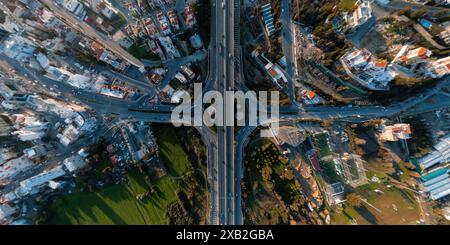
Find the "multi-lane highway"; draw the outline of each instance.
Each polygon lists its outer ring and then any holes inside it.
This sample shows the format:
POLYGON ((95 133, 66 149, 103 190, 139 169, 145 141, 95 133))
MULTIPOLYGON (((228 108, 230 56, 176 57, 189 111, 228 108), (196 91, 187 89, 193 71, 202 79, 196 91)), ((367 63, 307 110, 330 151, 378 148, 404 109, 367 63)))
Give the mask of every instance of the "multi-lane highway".
MULTIPOLYGON (((245 126, 235 135, 234 126, 218 126, 216 133, 206 126, 196 126, 208 148, 208 171, 210 183, 210 216, 209 223, 214 224, 243 224, 241 201, 240 181, 243 176, 243 160, 245 152, 245 148, 251 134, 256 130, 256 126, 245 126)), ((241 49, 239 43, 239 7, 239 1, 214 0, 212 4, 211 35, 211 40, 208 50, 209 69, 203 93, 213 90, 219 91, 225 99, 226 91, 245 88, 244 78, 242 70, 241 49)), ((5 60, 14 67, 17 72, 50 87, 57 87, 64 99, 80 101, 88 106, 99 115, 109 115, 114 114, 121 119, 160 123, 171 123, 171 113, 173 106, 159 104, 149 106, 141 104, 143 100, 134 101, 120 100, 103 96, 95 93, 76 89, 68 85, 52 80, 38 72, 29 69, 1 54, 0 58, 5 60)), ((450 78, 439 79, 438 86, 401 103, 387 107, 375 106, 353 107, 309 106, 301 107, 296 104, 280 109, 280 117, 271 121, 276 122, 307 120, 324 120, 328 119, 343 120, 351 118, 363 120, 391 116, 408 111, 450 85, 450 78)), ((145 92, 151 94, 157 89, 145 82, 138 81, 119 74, 111 73, 116 75, 145 92)), ((234 125, 234 101, 224 101, 223 106, 224 119, 234 125)), ((284 46, 290 61, 293 61, 292 47, 286 38, 284 46)), ((442 103, 438 101, 431 109, 436 110, 449 107, 449 103, 442 103)), ((282 5, 283 11, 289 11, 289 1, 283 1, 282 5)), ((283 22, 290 26, 289 15, 283 13, 283 22)), ((289 36, 293 34, 290 27, 284 27, 289 36)), ((292 74, 292 66, 288 63, 288 73, 292 74)), ((428 108, 422 108, 419 112, 423 112, 428 108)), ((266 125, 269 121, 259 123, 266 125)))
POLYGON ((215 0, 215 10, 212 16, 212 22, 216 26, 214 41, 215 57, 210 57, 215 59, 215 67, 212 67, 215 80, 215 89, 221 93, 224 99, 223 108, 218 108, 215 110, 224 112, 224 125, 217 126, 217 157, 215 165, 217 173, 216 185, 217 189, 213 198, 217 201, 217 206, 212 219, 216 224, 234 224, 234 182, 234 127, 229 125, 234 123, 234 101, 226 101, 226 92, 234 90, 234 8, 234 1, 215 0))

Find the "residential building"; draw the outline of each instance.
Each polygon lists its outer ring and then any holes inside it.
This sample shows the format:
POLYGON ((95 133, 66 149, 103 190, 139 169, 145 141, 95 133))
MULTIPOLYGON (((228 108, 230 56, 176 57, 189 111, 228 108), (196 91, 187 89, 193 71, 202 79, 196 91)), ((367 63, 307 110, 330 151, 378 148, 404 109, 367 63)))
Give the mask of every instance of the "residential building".
POLYGON ((157 18, 160 24, 160 28, 164 35, 170 35, 171 33, 171 31, 169 23, 167 17, 162 13, 164 12, 158 12, 157 14, 157 18))
POLYGON ((84 5, 77 0, 64 0, 63 6, 69 11, 79 18, 79 19, 84 20, 86 16, 87 12, 85 8, 84 9, 84 5))
POLYGON ((126 95, 126 93, 122 90, 114 87, 108 86, 104 86, 106 87, 102 87, 99 92, 100 94, 111 97, 120 99, 124 99, 126 95))
POLYGON ((191 44, 195 49, 199 49, 203 48, 203 43, 201 39, 201 36, 199 34, 195 34, 191 36, 190 39, 189 38, 191 44))
POLYGON ((340 59, 341 64, 348 75, 354 80, 365 87, 371 90, 387 90, 389 87, 389 83, 395 78, 396 74, 393 70, 390 69, 386 60, 382 60, 378 59, 371 54, 367 49, 355 49, 343 55, 340 59))
POLYGON ((430 57, 432 54, 432 52, 426 48, 422 47, 416 48, 411 47, 413 46, 406 45, 401 48, 401 49, 392 62, 406 67, 411 67, 411 70, 415 70, 416 66, 427 61, 430 57))
POLYGON ((114 41, 120 44, 123 48, 128 49, 133 45, 133 41, 122 31, 118 30, 112 37, 113 41, 114 41))
POLYGON ((180 30, 179 21, 178 23, 178 18, 174 10, 171 10, 167 12, 167 14, 169 18, 169 20, 173 30, 176 32, 178 32, 180 30))
POLYGON ((440 25, 444 30, 439 34, 439 37, 448 45, 450 45, 450 21, 446 21, 440 25))
POLYGON ((14 35, 10 35, 8 39, 4 42, 4 52, 8 57, 16 60, 20 62, 29 62, 32 57, 33 57, 35 50, 36 49, 34 44, 30 40, 25 38, 18 35, 12 34, 14 35))
POLYGON ((261 54, 256 50, 252 52, 252 56, 257 62, 257 63, 264 72, 268 75, 270 79, 277 87, 281 89, 286 86, 288 82, 287 78, 283 72, 279 65, 273 63, 269 60, 262 54, 261 54))
POLYGON ((312 91, 308 90, 304 89, 306 90, 302 90, 301 93, 303 101, 306 104, 317 104, 321 101, 320 100, 316 93, 312 91))
POLYGON ((381 129, 381 133, 380 138, 385 141, 394 141, 410 139, 411 137, 411 132, 410 125, 408 124, 402 124, 398 123, 400 124, 396 124, 388 126, 383 125, 381 129))
POLYGON ((73 173, 87 166, 87 162, 78 154, 76 154, 68 158, 66 158, 63 162, 63 164, 67 170, 71 173, 73 173))
POLYGON ((187 3, 184 9, 184 14, 185 20, 184 18, 185 24, 187 29, 191 29, 197 22, 195 14, 193 8, 189 5, 187 3))
POLYGON ((184 65, 180 67, 184 75, 186 75, 186 76, 190 78, 188 79, 193 79, 195 78, 195 74, 192 70, 192 69, 185 65, 184 65))
POLYGON ((433 60, 427 63, 424 68, 424 75, 433 78, 441 78, 445 76, 450 74, 450 56, 444 58, 436 60, 433 60))
POLYGON ((180 58, 181 56, 181 55, 178 50, 174 45, 170 37, 158 37, 158 40, 160 44, 163 48, 165 52, 166 58, 169 59, 180 58))
POLYGON ((9 221, 10 221, 12 216, 17 212, 17 208, 13 207, 12 207, 8 204, 0 204, 0 224, 5 224, 9 221))
POLYGON ((353 8, 355 10, 351 13, 345 13, 343 17, 343 18, 347 25, 350 29, 355 29, 367 22, 371 17, 372 19, 372 11, 371 4, 369 1, 363 0, 357 0, 353 8))
POLYGON ((187 83, 188 80, 186 78, 181 72, 177 72, 175 75, 175 78, 183 84, 187 83))
POLYGON ((112 5, 109 1, 105 0, 92 0, 91 5, 92 5, 94 10, 100 13, 108 19, 112 19, 113 17, 119 13, 119 11, 115 8, 112 5))
POLYGON ((22 156, 18 158, 17 158, 7 161, 1 165, 0 166, 0 183, 3 183, 11 179, 20 174, 22 174, 30 170, 35 164, 29 160, 26 156, 22 156))
POLYGON ((22 197, 31 194, 36 194, 39 190, 42 187, 50 181, 65 175, 67 173, 62 169, 61 165, 47 171, 43 171, 43 172, 37 175, 27 179, 20 182, 20 186, 15 190, 15 192, 18 197, 22 197))

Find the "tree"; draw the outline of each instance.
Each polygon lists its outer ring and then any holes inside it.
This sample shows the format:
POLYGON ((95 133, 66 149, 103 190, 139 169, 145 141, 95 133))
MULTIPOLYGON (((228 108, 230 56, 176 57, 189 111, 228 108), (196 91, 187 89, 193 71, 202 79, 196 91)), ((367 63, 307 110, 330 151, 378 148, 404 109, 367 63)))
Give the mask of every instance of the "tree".
POLYGON ((404 15, 409 15, 411 12, 411 7, 409 6, 406 7, 398 11, 398 14, 399 16, 404 15))
POLYGON ((425 17, 428 11, 428 10, 424 8, 421 8, 411 13, 410 16, 412 19, 416 19, 423 18, 425 17))
POLYGON ((362 205, 362 200, 360 196, 354 193, 351 193, 346 196, 346 200, 349 205, 353 207, 361 207, 362 205))

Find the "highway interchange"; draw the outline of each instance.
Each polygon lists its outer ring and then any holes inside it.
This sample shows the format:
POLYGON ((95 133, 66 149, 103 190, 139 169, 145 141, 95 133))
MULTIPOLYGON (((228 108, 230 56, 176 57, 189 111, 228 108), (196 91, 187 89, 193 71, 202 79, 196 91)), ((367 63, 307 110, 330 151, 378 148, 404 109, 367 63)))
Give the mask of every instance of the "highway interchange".
MULTIPOLYGON (((195 126, 204 140, 208 154, 208 171, 210 183, 210 197, 209 224, 243 224, 242 203, 240 183, 243 176, 243 159, 245 155, 245 147, 254 131, 258 128, 254 126, 243 126, 236 135, 233 126, 218 126, 216 132, 205 126, 195 126)), ((205 81, 203 93, 214 90, 218 91, 222 94, 237 89, 246 90, 242 68, 242 56, 239 41, 239 13, 239 1, 214 0, 212 4, 211 35, 211 40, 208 50, 208 75, 205 81)), ((59 91, 66 100, 80 101, 89 107, 99 115, 114 115, 121 119, 160 123, 171 123, 171 113, 173 106, 160 104, 152 105, 143 105, 143 100, 134 101, 114 99, 91 92, 75 89, 69 85, 52 80, 40 73, 30 69, 13 60, 1 54, 1 59, 7 60, 17 73, 50 87, 57 87, 59 91)), ((272 122, 293 122, 313 120, 315 121, 332 119, 351 120, 367 120, 373 118, 393 116, 405 112, 436 94, 440 93, 442 89, 450 86, 450 77, 438 81, 437 86, 401 103, 387 107, 376 106, 354 107, 308 106, 301 106, 295 103, 290 106, 280 108, 280 117, 259 123, 265 125, 272 122)), ((157 89, 147 82, 139 81, 113 73, 144 92, 153 95, 157 89)), ((234 121, 234 102, 224 103, 225 118, 234 121)), ((429 110, 435 110, 450 107, 450 100, 442 100, 433 105, 429 110)), ((289 11, 289 4, 283 1, 283 11, 289 11)), ((291 75, 293 68, 289 63, 288 70, 291 75)), ((290 27, 285 30, 292 34, 290 27)), ((425 108, 419 112, 426 112, 425 108)))

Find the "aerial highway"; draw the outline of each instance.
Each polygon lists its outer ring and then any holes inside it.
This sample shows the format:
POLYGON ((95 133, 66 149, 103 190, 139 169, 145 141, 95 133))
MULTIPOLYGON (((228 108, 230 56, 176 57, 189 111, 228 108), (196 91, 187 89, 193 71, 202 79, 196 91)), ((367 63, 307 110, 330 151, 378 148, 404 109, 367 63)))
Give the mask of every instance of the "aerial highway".
MULTIPOLYGON (((209 223, 226 225, 243 224, 242 201, 240 183, 243 176, 243 160, 245 156, 245 148, 252 134, 257 131, 257 126, 244 126, 235 135, 235 128, 226 124, 216 128, 216 132, 205 126, 195 126, 207 147, 208 157, 207 163, 208 169, 209 190, 210 194, 209 223)), ((212 4, 211 35, 210 44, 208 48, 208 73, 204 83, 204 93, 214 90, 219 92, 225 97, 226 91, 247 90, 243 73, 242 49, 239 43, 239 1, 231 0, 214 0, 212 4)), ((114 115, 119 120, 131 120, 155 123, 174 123, 171 119, 171 115, 174 105, 157 104, 149 105, 144 103, 149 96, 155 94, 160 87, 151 85, 146 81, 141 81, 107 70, 102 72, 119 77, 131 85, 140 89, 144 96, 137 101, 116 99, 98 94, 92 91, 86 91, 74 88, 67 84, 53 80, 46 76, 0 54, 0 58, 8 61, 18 73, 46 86, 56 88, 61 94, 61 99, 69 102, 78 101, 84 104, 99 115, 114 115)), ((259 123, 264 124, 276 122, 285 122, 356 119, 361 120, 393 116, 404 113, 420 113, 430 110, 436 110, 449 107, 448 101, 437 101, 433 106, 428 108, 424 107, 415 112, 411 109, 450 86, 450 77, 439 79, 437 86, 400 103, 387 106, 336 107, 330 106, 302 106, 294 101, 293 94, 293 82, 290 86, 290 96, 294 103, 290 106, 280 108, 280 117, 271 119, 259 123)), ((284 37, 283 45, 288 61, 287 73, 293 77, 294 69, 292 65, 294 61, 293 46, 289 44, 293 38, 292 24, 290 20, 290 2, 283 0, 282 5, 283 12, 282 17, 284 37)), ((234 101, 225 101, 223 105, 224 119, 234 124, 234 101)), ((204 52, 196 55, 179 59, 169 66, 175 66, 199 59, 204 58, 204 52)), ((64 15, 69 20, 76 18, 47 0, 43 0, 60 15, 64 15)), ((161 64, 156 62, 138 60, 135 64, 144 64, 149 66, 161 64)), ((103 38, 95 34, 89 34, 92 30, 86 27, 89 31, 85 34, 94 38, 103 38)), ((193 106, 192 110, 203 110, 202 106, 197 107, 193 106)), ((74 20, 72 25, 77 26, 79 21, 74 20)), ((121 49, 116 49, 108 44, 120 54, 122 53, 121 49)), ((122 54, 127 58, 127 53, 122 54)))

